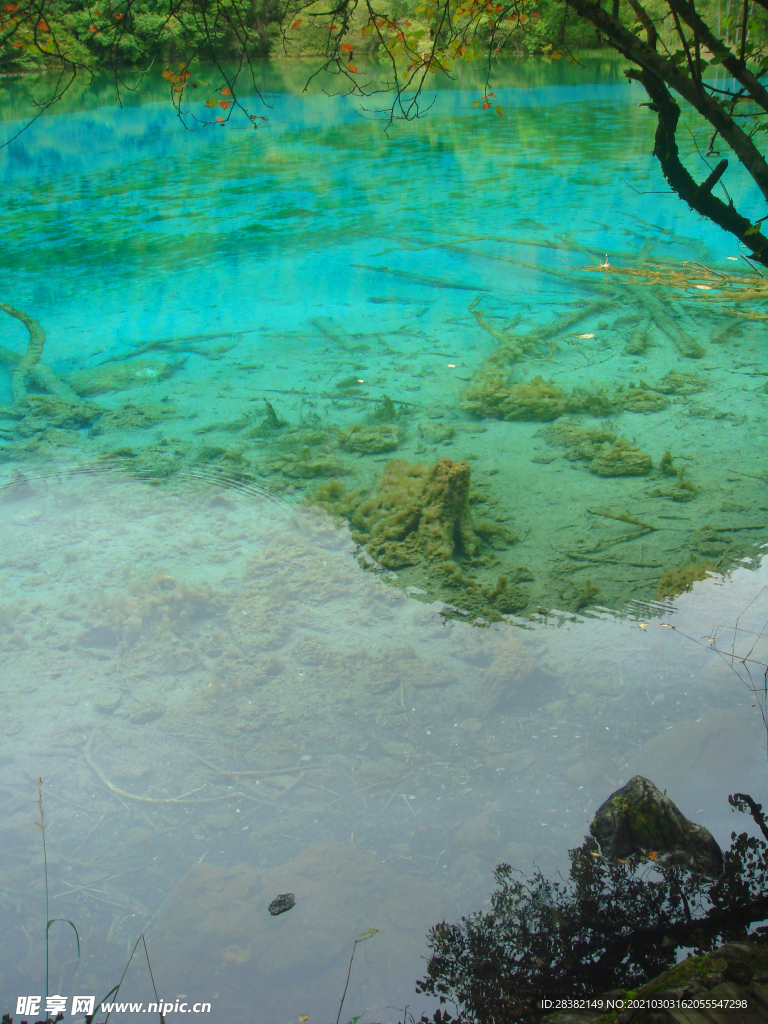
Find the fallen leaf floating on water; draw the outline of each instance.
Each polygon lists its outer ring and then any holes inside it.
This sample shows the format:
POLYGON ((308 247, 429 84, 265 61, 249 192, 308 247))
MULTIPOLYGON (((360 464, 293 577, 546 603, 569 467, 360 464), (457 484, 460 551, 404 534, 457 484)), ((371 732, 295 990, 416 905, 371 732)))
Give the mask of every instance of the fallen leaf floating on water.
POLYGON ((301 23, 303 19, 296 19, 291 26, 292 29, 296 29, 301 23))
POLYGON ((220 116, 217 116, 215 120, 220 123, 224 123, 224 118, 220 116))
POLYGON ((223 95, 230 96, 232 95, 232 90, 227 87, 222 87, 220 91, 223 95))
POLYGON ((231 105, 231 101, 220 100, 219 102, 218 100, 218 106, 225 110, 231 105))
POLYGON ((308 1020, 309 1019, 309 1015, 302 1015, 299 1017, 299 1021, 302 1024, 308 1020))
POLYGON ((342 52, 347 53, 351 53, 353 48, 351 43, 343 43, 340 48, 342 52))
POLYGON ((358 69, 355 65, 350 63, 349 65, 348 63, 348 69, 351 73, 355 74, 358 73, 358 69))
POLYGON ((210 109, 217 106, 217 101, 215 97, 211 97, 205 102, 205 107, 210 109))
POLYGON ((581 339, 590 339, 595 337, 595 333, 585 333, 583 334, 579 334, 575 335, 576 338, 581 339))

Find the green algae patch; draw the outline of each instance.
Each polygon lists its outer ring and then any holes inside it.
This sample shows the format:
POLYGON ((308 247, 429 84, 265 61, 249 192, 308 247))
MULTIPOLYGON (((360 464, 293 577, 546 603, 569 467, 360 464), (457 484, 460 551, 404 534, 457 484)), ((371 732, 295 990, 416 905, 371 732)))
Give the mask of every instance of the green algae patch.
POLYGON ((121 361, 111 362, 87 369, 76 371, 69 375, 67 382, 77 394, 86 397, 117 391, 125 390, 139 386, 166 380, 184 366, 185 360, 165 361, 142 359, 132 359, 121 361))
POLYGON ((468 389, 461 408, 479 417, 513 421, 531 421, 550 422, 567 413, 579 411, 584 407, 585 399, 562 391, 538 375, 526 383, 508 384, 502 376, 487 374, 479 377, 468 389))
POLYGON ((665 395, 685 396, 701 392, 705 389, 707 385, 705 380, 701 375, 691 372, 671 370, 656 384, 655 390, 665 395))
POLYGON ((694 583, 708 578, 715 571, 715 567, 708 561, 701 561, 688 564, 666 572, 659 581, 656 594, 658 601, 674 597, 682 593, 691 591, 694 583))
POLYGON ((470 467, 465 461, 453 462, 447 458, 440 460, 431 468, 398 460, 389 463, 373 497, 360 505, 353 517, 352 524, 357 531, 355 537, 375 560, 385 568, 396 569, 423 563, 442 566, 456 557, 473 557, 479 552, 480 542, 472 528, 469 505, 470 467))
POLYGON ((606 477, 637 476, 647 475, 653 470, 652 457, 625 439, 617 436, 610 431, 599 428, 585 428, 570 420, 564 420, 542 430, 541 434, 549 443, 566 449, 566 458, 572 461, 586 462, 590 471, 596 475, 606 477))
POLYGON ((26 396, 17 408, 22 414, 18 428, 19 435, 26 438, 50 429, 79 430, 85 427, 89 427, 102 415, 103 410, 97 406, 82 402, 71 402, 53 395, 43 395, 31 394, 26 396))
POLYGON ((394 450, 399 446, 402 438, 402 431, 393 424, 383 423, 379 425, 370 425, 356 424, 342 431, 339 437, 340 447, 346 451, 364 454, 380 454, 394 450))
POLYGON ((348 520, 354 540, 364 552, 369 564, 402 574, 401 584, 410 580, 429 587, 431 595, 450 601, 455 611, 497 621, 502 615, 520 612, 531 603, 526 584, 534 578, 525 566, 499 574, 497 551, 504 551, 517 542, 516 534, 494 518, 473 519, 472 503, 484 503, 471 487, 471 471, 467 462, 442 458, 431 467, 398 459, 389 462, 377 483, 370 490, 347 490, 338 479, 319 484, 307 497, 307 502, 348 520), (482 579, 475 578, 474 572, 481 572, 482 579))
POLYGON ((617 438, 613 432, 600 428, 586 428, 574 421, 563 419, 552 425, 542 429, 539 433, 548 443, 565 449, 565 457, 571 461, 584 461, 591 462, 601 453, 603 445, 615 442, 617 438))
POLYGON ((638 476, 648 475, 653 469, 651 456, 624 439, 619 438, 612 443, 602 444, 601 449, 589 465, 590 472, 603 477, 638 476))
POLYGON ((617 395, 617 402, 623 411, 647 414, 661 411, 668 406, 669 400, 666 395, 642 385, 640 386, 626 389, 617 395))

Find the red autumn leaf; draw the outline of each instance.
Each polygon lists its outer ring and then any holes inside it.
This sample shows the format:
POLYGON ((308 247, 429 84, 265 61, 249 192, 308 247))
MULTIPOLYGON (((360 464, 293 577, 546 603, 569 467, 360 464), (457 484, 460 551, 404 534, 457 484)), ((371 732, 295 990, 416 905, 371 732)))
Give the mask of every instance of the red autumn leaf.
POLYGON ((18 10, 18 4, 14 3, 7 3, 3 9, 8 12, 12 13, 18 10))
POLYGON ((486 101, 487 102, 483 102, 482 107, 483 110, 486 110, 490 108, 490 103, 486 101))
POLYGON ((540 17, 540 13, 536 11, 532 12, 532 17, 534 18, 538 18, 540 17))
POLYGON ((231 105, 231 101, 220 100, 218 103, 218 106, 225 110, 231 105))
POLYGON ((404 33, 400 32, 398 32, 396 36, 397 41, 398 40, 404 40, 404 33))
POLYGON ((16 48, 22 48, 24 44, 20 41, 14 41, 12 45, 16 48))
POLYGON ((42 19, 40 19, 37 25, 37 29, 44 32, 49 32, 49 27, 46 21, 42 19))
POLYGON ((348 67, 349 71, 354 74, 358 73, 358 69, 357 68, 354 64, 350 63, 349 62, 348 67))
POLYGON ((353 49, 352 45, 348 43, 343 43, 340 48, 342 52, 347 53, 351 53, 352 49, 353 49))
POLYGON ((89 31, 92 32, 97 32, 98 30, 96 26, 92 25, 89 26, 89 31))
POLYGON ((115 18, 119 20, 123 18, 123 14, 119 12, 115 12, 114 15, 115 18))
POLYGON ((220 123, 224 123, 224 118, 220 116, 217 116, 215 120, 220 123))
POLYGON ((302 20, 301 18, 295 20, 291 26, 292 30, 296 28, 301 24, 302 20))

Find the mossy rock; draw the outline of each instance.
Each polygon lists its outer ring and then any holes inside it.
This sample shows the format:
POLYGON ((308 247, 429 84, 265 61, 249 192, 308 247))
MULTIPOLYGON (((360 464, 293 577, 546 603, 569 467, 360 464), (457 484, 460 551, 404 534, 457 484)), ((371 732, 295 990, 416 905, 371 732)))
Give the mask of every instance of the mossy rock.
POLYGON ((75 371, 67 377, 67 382, 79 395, 88 396, 123 390, 165 380, 184 366, 184 359, 171 362, 146 359, 129 359, 120 361, 111 362, 87 369, 75 371))
POLYGON ((589 468, 590 472, 603 477, 640 476, 648 475, 653 469, 651 456, 624 439, 620 438, 611 443, 606 443, 602 445, 599 452, 590 463, 589 468))
POLYGON ((656 385, 655 390, 665 395, 690 395, 703 391, 707 385, 705 379, 698 374, 691 372, 683 372, 671 369, 656 385))
POLYGON ((82 402, 73 402, 51 395, 27 395, 22 406, 23 416, 19 423, 18 431, 21 436, 28 437, 52 428, 63 430, 78 430, 91 425, 105 412, 98 406, 82 402))
POLYGON ((625 411, 647 414, 659 412, 668 406, 669 400, 664 394, 641 386, 642 387, 629 388, 619 394, 617 398, 621 408, 625 411))
POLYGON ((107 435, 113 432, 121 432, 152 427, 158 423, 178 415, 177 411, 170 405, 137 406, 128 402, 123 408, 110 410, 102 414, 89 432, 91 436, 98 436, 107 435))
POLYGON ((399 427, 384 423, 379 425, 368 425, 356 424, 342 431, 339 438, 339 443, 343 450, 365 454, 379 454, 391 451, 398 447, 402 438, 402 433, 399 427))
POLYGON ((518 582, 503 573, 498 578, 496 585, 488 594, 489 601, 500 614, 515 614, 525 609, 530 601, 530 596, 524 587, 520 586, 518 582))
POLYGON ((721 849, 707 829, 688 820, 665 793, 661 792, 651 781, 641 776, 635 776, 624 786, 615 792, 600 806, 590 827, 590 832, 599 843, 603 856, 612 861, 634 857, 650 859, 660 867, 682 866, 693 872, 715 878, 723 871, 723 857, 721 849))
POLYGON ((418 430, 420 435, 424 441, 430 444, 439 444, 451 440, 455 437, 456 432, 454 427, 448 423, 436 421, 424 421, 419 424, 418 430))
POLYGON ((550 444, 566 449, 565 456, 571 461, 586 461, 590 462, 600 454, 604 444, 612 444, 616 439, 616 435, 610 431, 599 428, 586 428, 572 420, 563 419, 541 430, 540 435, 550 444))
POLYGON ((586 403, 584 398, 563 392, 537 375, 529 382, 509 385, 502 376, 487 374, 480 377, 468 390, 461 408, 481 417, 513 421, 531 421, 550 422, 567 413, 581 411, 586 403))
POLYGON ((280 471, 283 475, 292 479, 299 479, 306 480, 321 477, 337 477, 350 472, 340 460, 332 455, 314 454, 308 452, 291 456, 281 464, 280 471))
POLYGON ((666 572, 661 578, 658 583, 656 596, 658 600, 664 600, 692 590, 694 582, 705 580, 715 571, 714 566, 709 562, 703 561, 688 564, 666 572))
POLYGON ((441 459, 431 469, 399 460, 389 462, 375 495, 360 505, 353 517, 353 524, 370 555, 385 568, 395 569, 422 563, 443 563, 448 559, 475 556, 481 544, 472 529, 469 506, 470 468, 467 463, 441 459))
POLYGON ((693 544, 698 554, 714 559, 720 559, 724 557, 733 555, 734 542, 731 538, 709 525, 705 525, 695 532, 692 539, 693 544))

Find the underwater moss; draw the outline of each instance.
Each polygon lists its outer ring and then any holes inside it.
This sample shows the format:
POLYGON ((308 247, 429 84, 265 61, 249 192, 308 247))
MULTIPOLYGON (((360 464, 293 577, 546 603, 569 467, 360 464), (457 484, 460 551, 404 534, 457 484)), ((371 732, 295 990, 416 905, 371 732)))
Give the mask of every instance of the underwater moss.
POLYGON ((479 549, 479 540, 472 529, 469 505, 470 467, 465 461, 453 462, 447 458, 439 460, 431 469, 399 460, 388 463, 374 497, 361 504, 355 513, 352 522, 357 531, 356 537, 378 563, 390 570, 420 563, 431 563, 449 571, 449 563, 456 557, 473 557, 479 549))
POLYGON ((516 584, 511 582, 507 575, 501 574, 498 578, 496 585, 488 594, 489 601, 500 614, 514 614, 522 610, 528 605, 530 598, 525 589, 516 584))
POLYGON ((355 424, 340 433, 339 444, 344 450, 364 454, 378 454, 396 449, 400 444, 402 437, 402 432, 397 426, 390 424, 385 424, 366 426, 359 424, 355 424))
POLYGON ((89 432, 91 437, 109 434, 114 431, 126 432, 130 430, 145 429, 154 426, 158 423, 178 415, 177 410, 171 406, 166 405, 138 406, 127 402, 122 408, 110 410, 101 414, 89 432))
POLYGON ((646 318, 640 323, 635 328, 629 336, 624 349, 624 353, 629 356, 636 356, 643 355, 648 347, 652 344, 649 336, 650 326, 650 320, 646 318))
POLYGON ((332 455, 314 453, 311 448, 307 447, 298 453, 289 455, 282 463, 279 470, 284 476, 294 479, 311 479, 319 477, 337 477, 349 472, 340 460, 332 455))
POLYGON ((357 375, 353 375, 340 379, 335 385, 336 390, 345 393, 351 393, 360 392, 365 382, 363 378, 357 375))
POLYGON ((668 397, 641 384, 637 387, 629 388, 621 393, 617 397, 622 409, 626 411, 648 414, 663 410, 669 404, 668 397))
POLYGON ((655 390, 666 395, 689 395, 703 391, 707 385, 705 380, 698 374, 691 372, 686 372, 671 370, 656 384, 655 390))
POLYGON ((73 403, 53 395, 38 395, 32 394, 25 397, 19 407, 23 414, 18 429, 20 436, 27 437, 43 432, 51 428, 70 430, 77 430, 92 425, 105 411, 97 406, 80 401, 73 403))
POLYGON ((75 371, 67 377, 67 381, 78 394, 85 397, 123 390, 165 380, 184 366, 185 360, 181 359, 172 362, 146 359, 129 359, 120 361, 109 362, 95 367, 75 371))
POLYGON ((429 444, 441 444, 454 438, 456 433, 455 428, 448 423, 437 421, 422 421, 419 425, 418 430, 421 437, 429 444))
POLYGON ((659 463, 659 470, 665 475, 670 476, 674 476, 676 473, 673 463, 673 457, 670 451, 666 450, 659 463))
POLYGON ((549 422, 567 413, 581 410, 584 406, 584 398, 565 393, 538 375, 529 382, 509 385, 502 376, 486 374, 479 377, 469 388, 460 407, 482 418, 494 418, 513 421, 536 421, 549 422))
POLYGON ((711 573, 715 571, 714 566, 708 561, 695 562, 677 568, 664 573, 658 583, 656 595, 658 600, 663 600, 691 590, 694 582, 701 581, 708 578, 711 573))
POLYGON ((653 468, 650 455, 644 452, 624 439, 620 438, 610 444, 606 443, 602 445, 599 452, 589 465, 590 472, 603 477, 640 476, 649 474, 653 468))
POLYGON ((610 431, 599 428, 586 428, 574 421, 563 419, 550 426, 540 429, 539 434, 549 443, 565 449, 565 456, 571 461, 591 461, 599 455, 604 444, 612 444, 616 439, 616 435, 610 431))
POLYGON ((385 394, 380 402, 374 409, 370 416, 370 421, 374 423, 393 423, 400 416, 402 409, 398 411, 393 401, 385 394))

